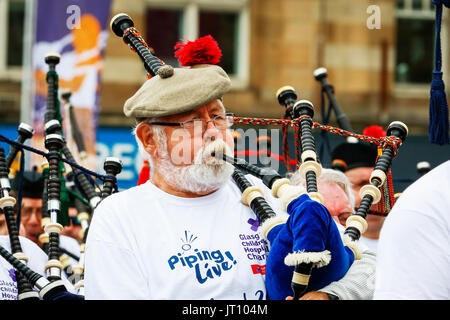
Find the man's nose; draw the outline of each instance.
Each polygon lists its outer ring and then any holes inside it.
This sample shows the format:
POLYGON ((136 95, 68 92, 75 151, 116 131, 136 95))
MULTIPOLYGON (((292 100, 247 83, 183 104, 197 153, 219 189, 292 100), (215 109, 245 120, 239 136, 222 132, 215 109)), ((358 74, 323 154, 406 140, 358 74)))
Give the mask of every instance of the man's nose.
POLYGON ((40 225, 40 220, 37 213, 35 212, 34 211, 31 215, 29 220, 29 224, 36 225, 40 225))
POLYGON ((209 121, 207 122, 206 123, 206 129, 204 134, 204 138, 207 140, 209 140, 213 141, 217 138, 220 138, 220 130, 218 130, 213 121, 209 121))

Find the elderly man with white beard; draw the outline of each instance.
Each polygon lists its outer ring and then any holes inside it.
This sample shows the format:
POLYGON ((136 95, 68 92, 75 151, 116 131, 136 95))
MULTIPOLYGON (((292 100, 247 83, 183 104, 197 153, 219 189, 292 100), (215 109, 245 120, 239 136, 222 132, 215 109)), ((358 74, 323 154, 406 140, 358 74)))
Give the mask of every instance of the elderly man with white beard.
MULTIPOLYGON (((87 238, 84 282, 86 299, 196 299, 200 300, 221 299, 241 300, 246 299, 267 299, 265 284, 265 263, 268 250, 267 244, 259 235, 255 226, 256 217, 252 210, 241 202, 241 192, 231 178, 235 167, 211 156, 212 152, 233 155, 233 140, 229 128, 233 122, 233 115, 227 114, 221 97, 231 88, 230 80, 224 70, 209 61, 197 61, 188 68, 175 68, 172 76, 163 79, 158 75, 146 81, 142 86, 124 105, 125 115, 136 119, 137 123, 134 131, 140 150, 148 159, 152 167, 151 179, 144 184, 113 194, 102 201, 95 210, 87 238)), ((264 192, 266 199, 277 214, 283 214, 279 200, 275 199, 259 179, 247 176, 250 181, 264 192)))

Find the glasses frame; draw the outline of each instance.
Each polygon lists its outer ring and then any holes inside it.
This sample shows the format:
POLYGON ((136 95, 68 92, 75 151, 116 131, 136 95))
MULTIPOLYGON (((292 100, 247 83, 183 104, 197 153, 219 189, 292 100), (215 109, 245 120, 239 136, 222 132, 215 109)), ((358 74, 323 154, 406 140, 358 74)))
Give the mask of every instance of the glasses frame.
MULTIPOLYGON (((209 120, 196 118, 188 120, 181 122, 162 122, 158 121, 150 122, 145 122, 148 124, 152 125, 173 126, 178 126, 183 128, 184 129, 189 130, 189 128, 185 128, 186 123, 193 123, 197 120, 207 121, 206 122, 206 127, 209 122, 213 122, 214 126, 219 129, 214 121, 218 119, 218 117, 222 117, 224 115, 218 115, 213 117, 213 118, 209 120)), ((225 117, 228 118, 228 117, 232 117, 233 119, 227 128, 230 128, 234 123, 234 113, 225 113, 225 117)), ((227 122, 229 122, 228 120, 227 118, 227 122)), ((225 129, 220 129, 223 130, 225 129)))

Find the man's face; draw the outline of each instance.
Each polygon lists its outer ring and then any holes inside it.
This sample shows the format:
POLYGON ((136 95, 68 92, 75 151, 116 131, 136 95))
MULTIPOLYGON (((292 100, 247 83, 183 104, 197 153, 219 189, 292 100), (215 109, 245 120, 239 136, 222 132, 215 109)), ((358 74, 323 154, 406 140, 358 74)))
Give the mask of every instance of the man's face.
MULTIPOLYGON (((361 198, 359 194, 361 188, 365 185, 369 184, 369 180, 371 175, 373 171, 373 167, 362 167, 358 168, 351 169, 345 172, 346 175, 350 180, 355 197, 355 204, 358 208, 361 202, 361 198)), ((368 223, 368 228, 365 235, 378 234, 381 228, 385 218, 380 216, 370 214, 366 216, 366 220, 368 223)))
POLYGON ((230 179, 234 167, 229 164, 210 155, 214 153, 225 153, 232 157, 233 153, 234 143, 221 100, 217 99, 189 112, 157 119, 159 124, 141 124, 136 131, 138 137, 147 153, 152 156, 153 168, 153 182, 160 185, 161 179, 175 192, 184 192, 196 196, 208 194, 216 190, 230 179), (183 123, 183 127, 166 125, 169 123, 183 123), (185 122, 189 121, 189 127, 185 122), (215 117, 221 117, 221 120, 215 117))
MULTIPOLYGON (((178 127, 164 127, 165 132, 167 139, 167 151, 170 157, 172 164, 176 166, 185 166, 193 164, 195 157, 201 148, 204 148, 207 143, 216 140, 223 140, 233 151, 234 143, 230 130, 218 128, 211 121, 206 124, 198 122, 190 129, 186 129, 178 127)), ((193 119, 199 119, 212 120, 215 116, 225 114, 225 109, 220 99, 216 99, 211 102, 189 112, 173 116, 171 116, 169 122, 182 122, 193 119)))
POLYGON ((360 190, 363 186, 368 184, 369 182, 370 177, 373 171, 373 167, 361 167, 357 168, 351 169, 345 172, 345 174, 348 178, 351 184, 355 197, 355 204, 358 208, 359 207, 361 200, 361 198, 359 194, 360 190))
POLYGON ((318 190, 324 199, 324 205, 328 210, 333 217, 337 217, 342 225, 345 226, 345 223, 348 216, 352 214, 352 210, 350 201, 347 195, 342 188, 335 183, 325 182, 318 182, 318 190))
POLYGON ((42 214, 42 199, 26 198, 22 198, 21 222, 25 230, 25 236, 34 242, 39 245, 38 237, 43 231, 41 226, 42 214))

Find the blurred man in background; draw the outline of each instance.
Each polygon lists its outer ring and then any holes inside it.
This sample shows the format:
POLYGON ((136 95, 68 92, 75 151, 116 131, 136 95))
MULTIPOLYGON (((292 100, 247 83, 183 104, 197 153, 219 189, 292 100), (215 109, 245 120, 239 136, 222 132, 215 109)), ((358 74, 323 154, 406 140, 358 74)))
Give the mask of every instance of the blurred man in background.
MULTIPOLYGON (((44 187, 44 179, 42 174, 36 170, 25 171, 23 175, 22 188, 21 219, 21 224, 23 227, 23 235, 35 243, 42 248, 43 244, 39 240, 39 236, 44 233, 42 222, 42 206, 43 204, 42 195, 44 187)), ((80 249, 78 241, 70 236, 60 235, 60 247, 75 255, 79 255, 80 249)), ((18 193, 19 181, 19 176, 17 175, 11 182, 11 186, 17 196, 18 193)))
MULTIPOLYGON (((377 147, 375 144, 355 141, 350 138, 346 142, 339 145, 332 151, 332 168, 337 169, 345 173, 351 184, 352 189, 354 193, 355 203, 356 208, 361 204, 360 190, 364 185, 369 184, 369 179, 373 171, 378 154, 377 147)), ((369 247, 372 251, 376 252, 381 228, 383 224, 385 217, 372 214, 368 214, 366 218, 368 224, 368 228, 365 233, 361 236, 360 241, 369 247)), ((365 130, 372 127, 366 128, 362 134, 377 138, 386 135, 381 127, 372 125, 378 130, 365 130)), ((350 213, 339 215, 340 222, 345 226, 345 222, 350 213)))

